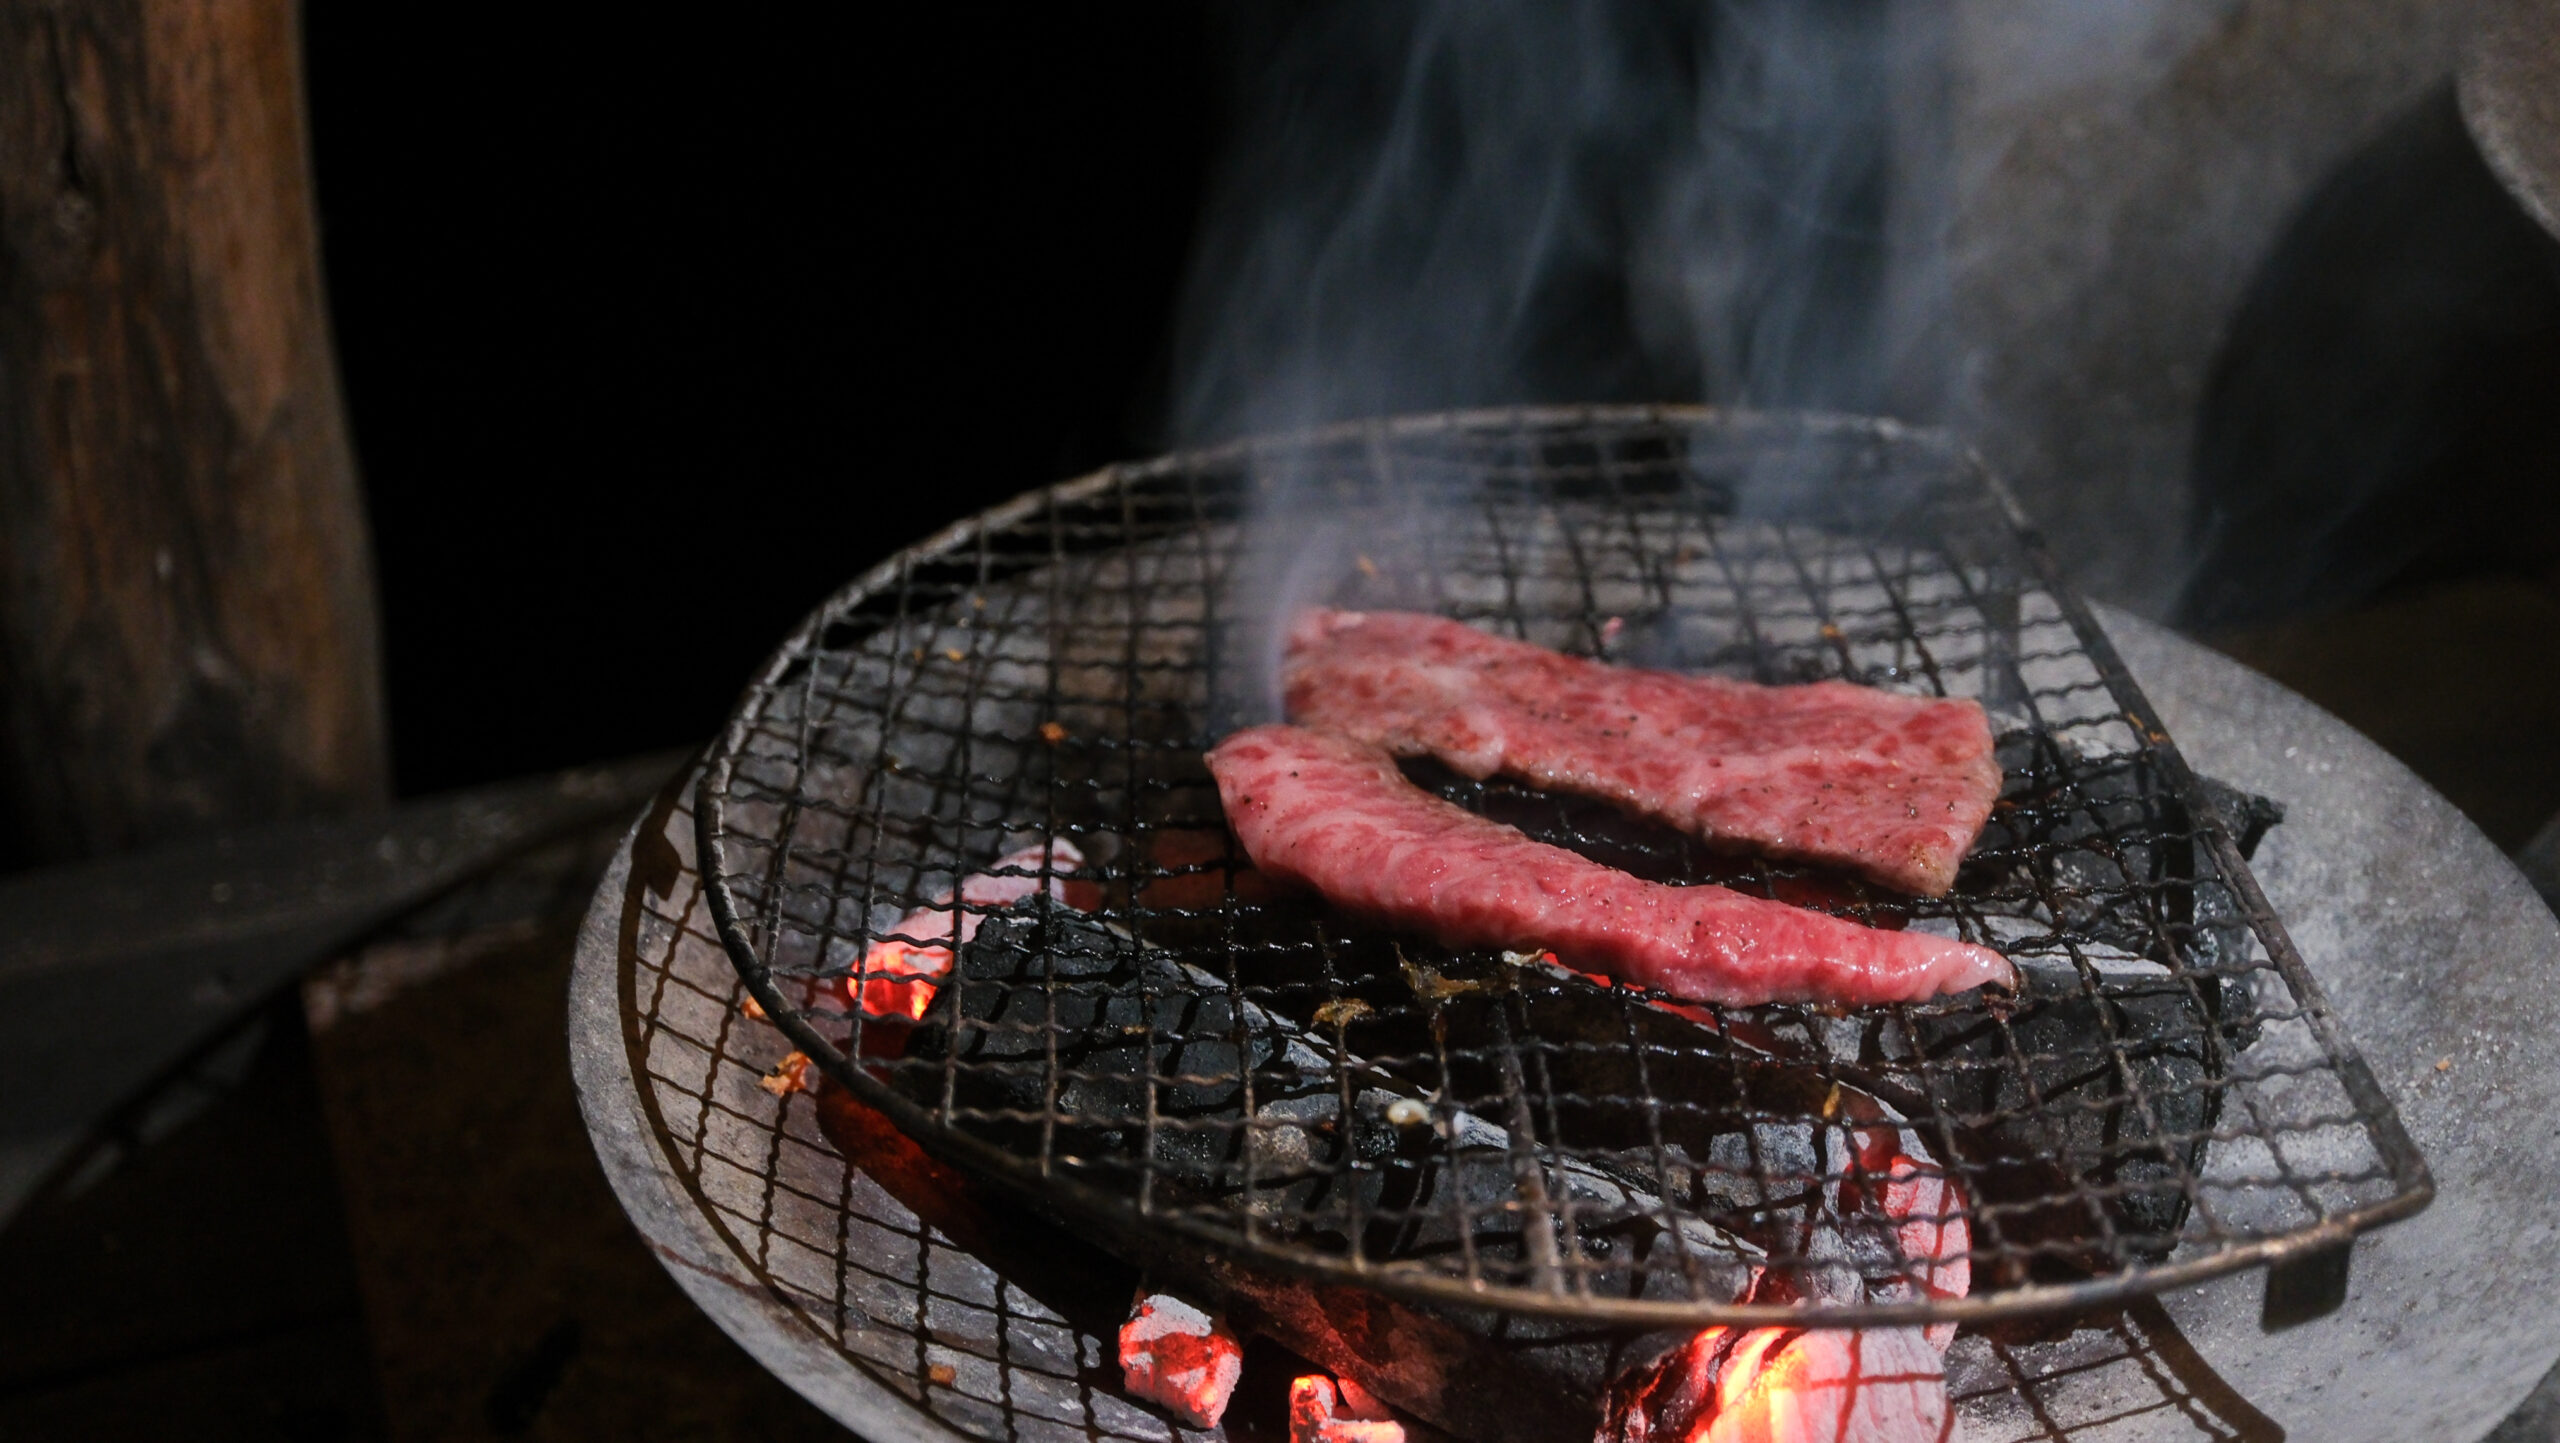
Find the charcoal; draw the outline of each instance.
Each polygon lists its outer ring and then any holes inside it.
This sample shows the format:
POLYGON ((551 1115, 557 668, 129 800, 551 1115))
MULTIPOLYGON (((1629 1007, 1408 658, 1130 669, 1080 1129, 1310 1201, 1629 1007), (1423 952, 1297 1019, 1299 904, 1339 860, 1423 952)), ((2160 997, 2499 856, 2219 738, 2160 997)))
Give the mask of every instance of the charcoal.
MULTIPOLYGON (((991 917, 968 947, 888 1077, 914 1103, 947 1111, 952 1125, 1020 1153, 1037 1155, 1051 1076, 1059 1079, 1046 1143, 1058 1168, 1130 1185, 1087 1159, 1130 1156, 1144 1137, 1154 1088, 1153 1194, 1161 1204, 1254 1209, 1317 1250, 1347 1252, 1352 1218, 1362 1219, 1361 1250, 1374 1259, 1417 1259, 1468 1247, 1487 1271, 1572 1268, 1582 1286, 1617 1296, 1745 1297, 1758 1278, 1756 1249, 1703 1223, 1661 1224, 1662 1204, 1618 1175, 1568 1158, 1531 1163, 1536 1185, 1573 1202, 1578 1224, 1569 1240, 1523 1227, 1524 1156, 1503 1128, 1443 1104, 1434 1125, 1396 1125, 1387 1108, 1424 1099, 1421 1090, 1238 998, 1220 982, 1076 913, 1027 911, 991 917), (1251 1080, 1255 1126, 1244 1126, 1246 1081, 1251 1080)), ((1608 1382, 1683 1339, 1460 1307, 1418 1305, 1371 1291, 1267 1274, 1167 1236, 1143 1243, 1115 1234, 1098 1240, 1227 1309, 1233 1318, 1437 1424, 1468 1435, 1585 1440, 1608 1382)))
POLYGON ((1523 1273, 1578 1267, 1581 1282, 1614 1295, 1738 1298, 1751 1286, 1756 1250, 1705 1224, 1685 1224, 1675 1239, 1659 1220, 1663 1205, 1621 1175, 1572 1159, 1530 1159, 1504 1128, 1444 1103, 1434 1106, 1414 1084, 1334 1051, 1330 1043, 1234 995, 1223 984, 1078 914, 1023 912, 989 919, 912 1038, 892 1083, 925 1107, 941 1107, 947 1060, 953 1124, 1021 1153, 1045 1146, 1058 1165, 1125 1188, 1140 1180, 1092 1159, 1148 1158, 1152 1187, 1191 1205, 1212 1203, 1261 1213, 1323 1251, 1362 1253, 1407 1260, 1470 1250, 1484 1267, 1523 1273), (1571 1203, 1576 1229, 1567 1241, 1537 1232, 1551 1225, 1518 1205, 1525 1187, 1571 1203), (1051 1076, 1057 1079, 1054 1110, 1045 1106, 1051 1076))
MULTIPOLYGON (((1832 1024, 1811 1012, 1732 1013, 1720 1032, 1641 1001, 1635 994, 1543 968, 1524 978, 1511 998, 1583 1147, 1623 1147, 1634 1160, 1656 1136, 1676 1157, 1702 1162, 1676 1200, 1785 1256, 1819 1208, 1793 1180, 1806 1177, 1825 1096, 1835 1085, 1867 1096, 1918 1125, 1927 1146, 1944 1149, 1937 1122, 1948 1121, 1954 1168, 1980 1203, 1998 1207, 2004 1240, 2042 1250, 2041 1267, 2059 1277, 2119 1266, 2111 1252, 2157 1261, 2173 1247, 2191 1202, 2183 1181, 2200 1172, 2231 1062, 2259 1033, 2247 989, 2236 977, 2099 969, 2086 979, 2069 963, 2027 959, 2016 998, 1991 1006, 1917 1007, 1832 1024)), ((1470 997, 1447 1009, 1453 1038, 1479 1031, 1490 1000, 1470 997)))
MULTIPOLYGON (((2049 910, 2058 938, 2123 951, 2175 969, 2236 973, 2251 958, 2248 924, 2230 890, 2202 854, 2201 826, 2155 764, 2143 755, 2088 757, 2022 732, 2001 737, 1996 750, 2006 778, 2003 794, 1961 877, 1965 890, 2049 910)), ((2204 777, 2199 787, 2213 816, 2247 857, 2284 814, 2280 803, 2204 777)))
POLYGON ((2285 809, 2282 803, 2209 777, 2199 776, 2198 782, 2208 804, 2223 827, 2233 838, 2244 859, 2254 860, 2256 849, 2269 829, 2285 821, 2285 809))
MULTIPOLYGON (((1277 1106, 1332 1091, 1327 1070, 1279 1050, 1279 1034, 1267 1026, 1241 1033, 1230 993, 1189 984, 1174 963, 1146 955, 1128 939, 1076 914, 1001 913, 983 926, 908 1045, 908 1057, 934 1066, 897 1068, 892 1081, 918 1103, 938 1106, 942 1059, 954 1058, 958 1106, 977 1114, 975 1130, 1036 1154, 1042 1143, 1039 1123, 1005 1115, 1050 1112, 1048 1053, 1057 1048, 1055 1112, 1070 1119, 1049 1137, 1051 1152, 1070 1157, 1135 1156, 1147 1122, 1149 1078, 1168 1079, 1156 1087, 1155 1165, 1169 1175, 1214 1187, 1240 1164, 1239 1128, 1217 1124, 1241 1117, 1243 1078, 1251 1070, 1260 1097, 1277 1106)), ((1375 1149, 1378 1140, 1364 1134, 1357 1145, 1375 1149)))
POLYGON ((2086 979, 2070 964, 2038 960, 2021 966, 2021 987, 2004 1023, 1991 1015, 1923 1015, 1912 1021, 1920 1052, 1931 1064, 1938 1104, 1961 1122, 1965 1156, 1993 1188, 2049 1197, 2067 1190, 2089 1200, 2007 1215, 2003 1225, 2015 1241, 2043 1245, 2054 1264, 2090 1268, 2120 1266, 2124 1259, 2160 1260, 2173 1248, 2191 1202, 2184 1180, 2197 1174, 2217 1118, 2228 1062, 2257 1035, 2245 988, 2228 978, 2099 971, 2086 979))
MULTIPOLYGON (((2060 1280, 2165 1255, 2188 1216, 2186 1179, 2201 1169, 2230 1060, 2254 1042, 2258 1029, 2246 986, 2235 977, 2106 966, 2085 979, 2070 963, 2027 958, 2015 999, 1870 1012, 1833 1020, 1807 1008, 1727 1010, 1721 1031, 1649 1003, 1641 993, 1545 966, 1523 968, 1451 954, 1423 954, 1445 997, 1399 1010, 1381 990, 1362 1027, 1373 1056, 1461 1099, 1492 1101, 1507 1094, 1501 1059, 1522 1056, 1537 1076, 1540 1113, 1588 1161, 1789 1259, 1819 1233, 1824 1214, 1819 1187, 1827 1099, 1835 1087, 1864 1096, 1918 1127, 1921 1141, 2002 1217, 1999 1241, 2035 1251, 2038 1274, 2060 1280)), ((1880 1255, 1869 1276, 1890 1274, 1899 1259, 1880 1255)))

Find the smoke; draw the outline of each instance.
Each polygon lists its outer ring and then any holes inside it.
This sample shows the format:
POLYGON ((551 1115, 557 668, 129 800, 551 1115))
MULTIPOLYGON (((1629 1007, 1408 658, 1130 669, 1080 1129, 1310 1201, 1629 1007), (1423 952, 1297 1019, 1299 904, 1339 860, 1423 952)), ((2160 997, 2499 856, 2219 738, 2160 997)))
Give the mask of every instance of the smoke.
POLYGON ((1689 401, 1861 411, 1925 423, 1977 420, 1966 377, 1997 338, 1960 334, 1958 278, 2015 240, 1979 205, 2014 146, 2064 128, 2139 126, 2134 110, 2233 19, 2239 0, 1431 0, 1247 1, 1226 7, 1235 110, 1176 327, 1164 429, 1176 443, 1406 411, 1543 401, 1689 401))
POLYGON ((1698 400, 1872 411, 1933 420, 1945 411, 1944 7, 1882 0, 1726 0, 1690 5, 1460 0, 1412 5, 1344 4, 1236 14, 1239 111, 1176 335, 1170 431, 1188 441, 1394 412, 1545 400, 1698 400))
MULTIPOLYGON (((2018 361, 1996 353, 2029 299, 2059 317, 2084 314, 2055 284, 2004 292, 2000 275, 2038 242, 1992 212, 2030 201, 2031 226, 2071 233, 2074 196, 2020 190, 2062 116, 2108 133, 2140 133, 2144 100, 2226 20, 2233 0, 1610 0, 1336 0, 1229 7, 1234 113, 1174 335, 1165 439, 1188 444, 1397 413, 1544 402, 1694 402, 1865 413, 1998 436, 2044 434, 2016 415, 2018 361)), ((1340 593, 1352 562, 1396 570, 1378 535, 1349 536, 1301 476, 1268 475, 1229 614, 1255 635, 1241 644, 1276 659, 1278 625, 1295 606, 1340 593)), ((1740 504, 1825 483, 1780 459, 1744 482, 1740 504)), ((1414 535, 1446 495, 1402 499, 1414 535)), ((2120 482, 2118 489, 2172 497, 2175 487, 2120 482)))

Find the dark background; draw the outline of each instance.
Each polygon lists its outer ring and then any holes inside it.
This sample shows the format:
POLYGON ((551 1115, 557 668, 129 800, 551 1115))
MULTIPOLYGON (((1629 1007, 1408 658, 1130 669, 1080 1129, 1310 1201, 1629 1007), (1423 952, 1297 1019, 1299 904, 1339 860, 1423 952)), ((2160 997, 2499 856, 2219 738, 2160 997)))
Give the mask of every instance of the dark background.
POLYGON ((377 548, 397 786, 412 794, 706 738, 759 659, 827 592, 892 551, 1007 495, 1151 449, 1164 339, 1218 121, 1208 22, 1196 5, 1137 0, 1100 7, 899 7, 819 17, 615 26, 538 6, 509 13, 498 30, 363 6, 309 6, 306 62, 326 283, 377 548))

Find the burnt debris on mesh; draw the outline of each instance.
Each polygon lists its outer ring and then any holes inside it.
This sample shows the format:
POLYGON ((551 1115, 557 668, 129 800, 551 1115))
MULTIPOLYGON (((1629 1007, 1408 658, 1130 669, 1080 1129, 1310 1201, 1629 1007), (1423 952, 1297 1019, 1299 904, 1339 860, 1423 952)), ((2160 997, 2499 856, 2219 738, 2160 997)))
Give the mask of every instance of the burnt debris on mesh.
POLYGON ((766 1009, 827 1072, 958 1163, 1115 1236, 1194 1243, 1237 1262, 1342 1277, 1421 1298, 1633 1322, 1767 1320, 1810 1300, 1841 1322, 1936 1320, 2072 1308, 2296 1254, 2425 1205, 2426 1171, 2242 863, 2275 812, 2191 775, 2097 630, 1985 476, 1943 439, 1882 425, 1645 408, 1418 417, 1168 458, 1035 493, 907 552, 830 600, 753 686, 707 765, 698 805, 704 875, 726 945, 766 1009), (1869 1008, 1695 1006, 1566 972, 1544 957, 1453 953, 1343 922, 1309 899, 1269 894, 1231 843, 1204 761, 1253 662, 1234 588, 1251 503, 1275 476, 1316 497, 1347 534, 1407 546, 1416 566, 1353 565, 1327 603, 1413 606, 1573 652, 1784 682, 1830 677, 1983 701, 1999 737, 2005 792, 1950 897, 1914 900, 1823 869, 1724 855, 1602 805, 1408 765, 1419 784, 1540 838, 1665 882, 1713 881, 1884 926, 1928 928, 2000 948, 2020 969, 2019 991, 1869 1008), (1006 855, 1041 857, 1026 901, 926 912, 955 961, 912 1019, 826 1004, 894 929, 1006 855), (1907 1285, 1930 1269, 1871 1203, 1881 1142, 1951 1177, 1973 1285, 1960 1301, 1907 1285), (1058 886, 1056 840, 1069 843, 1081 904, 1058 886))

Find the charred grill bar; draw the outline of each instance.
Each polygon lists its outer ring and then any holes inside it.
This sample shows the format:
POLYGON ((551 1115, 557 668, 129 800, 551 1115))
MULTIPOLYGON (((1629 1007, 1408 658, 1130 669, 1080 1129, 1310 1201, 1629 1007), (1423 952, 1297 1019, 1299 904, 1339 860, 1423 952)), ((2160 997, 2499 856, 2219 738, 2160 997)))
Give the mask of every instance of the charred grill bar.
MULTIPOLYGON (((841 593, 775 659, 709 760, 695 809, 709 902, 733 961, 768 1013, 837 1080, 942 1155, 1137 1255, 1170 1246, 1317 1283, 1630 1326, 1802 1320, 1827 1264, 1803 1240, 1859 1229, 1843 1200, 1877 1181, 1823 1137, 1901 1125, 1843 1115, 1843 1095, 1879 1098, 1958 1181, 1971 1234, 1972 1296, 1837 1300, 1825 1323, 1942 1322, 2083 1306, 2317 1249, 2426 1203, 2427 1173, 2245 873, 2246 804, 2223 816, 1986 478, 1937 439, 1876 425, 1649 409, 1428 417, 1174 458, 1038 493, 935 539, 841 593), (1329 602, 1428 608, 1569 650, 1783 680, 1836 677, 1982 699, 2002 734, 2008 793, 1950 898, 1913 901, 1817 870, 1725 857, 1590 805, 1420 773, 1450 798, 1641 874, 1733 884, 1884 925, 1921 926, 2001 948, 2028 978, 2016 1002, 1971 996, 1836 1015, 1804 1007, 1689 1010, 1510 959, 1437 953, 1338 925, 1314 907, 1258 893, 1232 853, 1200 756, 1250 693, 1257 618, 1232 592, 1257 495, 1278 481, 1324 499, 1367 544, 1329 602), (1072 841, 1100 898, 1093 926, 1167 962, 1147 988, 1205 976, 1232 998, 1231 1085, 1247 1094, 1287 1028, 1329 1041, 1336 1096, 1361 1097, 1360 1067, 1497 1128, 1521 1160, 1508 1198, 1453 1187, 1442 1212, 1386 1220, 1529 1243, 1399 1255, 1304 1208, 1245 1209, 1181 1184, 1158 1149, 1167 1090, 1201 1081, 1153 1074, 1133 1094, 1142 1124, 1076 1114, 1075 1039, 1052 1026, 1073 979, 1042 974, 1035 1107, 973 1108, 965 1097, 992 1076, 949 1043, 890 1059, 904 1029, 806 1004, 812 982, 852 980, 887 929, 996 857, 1051 838, 1072 841), (1746 1239, 1781 1285, 1744 1301, 1691 1281, 1682 1295, 1592 1286, 1617 1264, 1584 1242, 1645 1221, 1746 1239), (1614 1202, 1562 1185, 1580 1169, 1621 1180, 1614 1202)), ((1386 1163, 1351 1146, 1330 1154, 1336 1197, 1373 1195, 1386 1163)), ((1209 1126, 1256 1187, 1253 1108, 1209 1126)), ((1019 912, 1054 929, 1074 916, 1049 888, 1019 912)), ((1434 1132, 1455 1170, 1458 1128, 1434 1132)))

